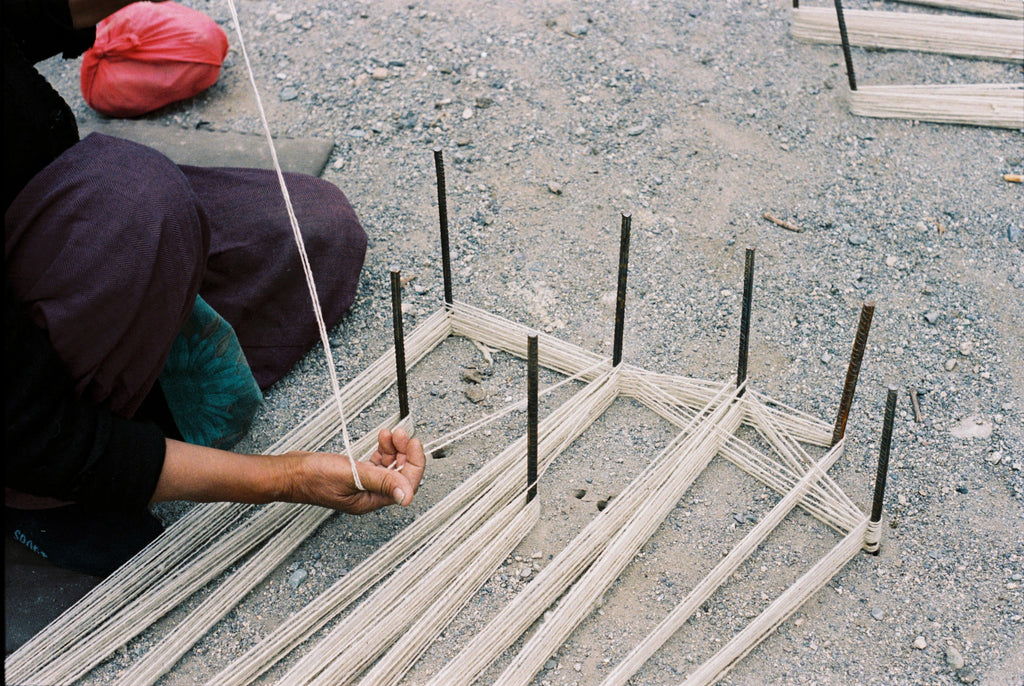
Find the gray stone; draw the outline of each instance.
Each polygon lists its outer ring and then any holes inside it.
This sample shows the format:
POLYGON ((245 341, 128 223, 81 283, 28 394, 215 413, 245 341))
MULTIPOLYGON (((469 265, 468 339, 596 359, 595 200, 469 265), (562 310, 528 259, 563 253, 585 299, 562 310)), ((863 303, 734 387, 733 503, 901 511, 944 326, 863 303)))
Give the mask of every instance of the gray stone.
POLYGON ((955 670, 959 670, 964 667, 965 661, 961 653, 954 646, 948 646, 946 649, 945 658, 948 665, 955 670))
POLYGON ((862 246, 868 242, 868 236, 863 233, 854 233, 849 235, 847 240, 851 245, 856 246, 862 246))
POLYGON ((289 576, 288 581, 289 585, 296 589, 308 578, 308 572, 304 569, 301 568, 297 569, 289 576))
POLYGON ((957 676, 962 683, 972 684, 976 682, 978 677, 974 671, 968 666, 957 671, 957 676))
POLYGON ((278 96, 280 100, 285 102, 290 101, 297 99, 299 94, 297 89, 291 86, 287 86, 280 91, 278 96))

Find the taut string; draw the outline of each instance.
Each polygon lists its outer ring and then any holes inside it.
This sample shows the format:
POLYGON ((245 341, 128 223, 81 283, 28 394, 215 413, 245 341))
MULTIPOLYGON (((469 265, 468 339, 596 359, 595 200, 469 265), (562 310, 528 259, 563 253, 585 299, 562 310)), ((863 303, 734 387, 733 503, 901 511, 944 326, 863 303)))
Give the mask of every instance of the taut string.
POLYGON ((355 486, 360 491, 366 490, 360 480, 347 426, 335 364, 311 267, 299 226, 276 151, 268 121, 245 44, 234 0, 227 0, 239 44, 239 48, 243 57, 262 125, 279 183, 306 280, 328 368, 332 391, 337 405, 344 447, 348 457, 355 486))

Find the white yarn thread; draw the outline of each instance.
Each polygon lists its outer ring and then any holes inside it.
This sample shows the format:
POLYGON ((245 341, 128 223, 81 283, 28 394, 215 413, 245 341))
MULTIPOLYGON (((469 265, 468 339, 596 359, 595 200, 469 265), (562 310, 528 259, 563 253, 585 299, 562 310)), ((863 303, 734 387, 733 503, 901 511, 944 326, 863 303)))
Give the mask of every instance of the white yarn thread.
POLYGON ((340 386, 315 283, 305 246, 276 151, 268 121, 245 44, 234 0, 227 0, 247 72, 282 194, 309 291, 322 345, 327 362, 332 391, 335 399, 340 420, 343 443, 349 460, 354 484, 358 490, 365 491, 358 474, 357 462, 354 456, 341 397, 340 386))

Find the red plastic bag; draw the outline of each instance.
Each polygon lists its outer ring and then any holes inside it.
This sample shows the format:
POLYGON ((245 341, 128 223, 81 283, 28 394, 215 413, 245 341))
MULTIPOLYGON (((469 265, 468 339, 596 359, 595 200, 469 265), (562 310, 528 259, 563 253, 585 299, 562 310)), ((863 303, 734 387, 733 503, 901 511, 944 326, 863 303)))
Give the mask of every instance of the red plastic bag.
POLYGON ((114 117, 132 117, 150 112, 170 103, 194 96, 215 83, 228 48, 227 36, 211 18, 196 10, 169 1, 160 3, 138 2, 127 6, 97 24, 95 44, 83 56, 81 71, 81 89, 86 102, 100 113, 114 117))

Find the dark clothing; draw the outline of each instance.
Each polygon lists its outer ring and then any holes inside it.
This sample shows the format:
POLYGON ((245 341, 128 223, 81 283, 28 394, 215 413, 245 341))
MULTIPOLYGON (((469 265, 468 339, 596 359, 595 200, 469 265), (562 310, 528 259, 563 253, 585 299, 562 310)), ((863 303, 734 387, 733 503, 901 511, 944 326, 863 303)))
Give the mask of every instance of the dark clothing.
POLYGON ((95 37, 95 29, 73 30, 67 0, 3 0, 2 28, 0 32, 3 54, 4 169, 3 206, 4 212, 15 196, 31 178, 78 140, 78 131, 73 114, 67 104, 32 65, 37 62, 61 53, 68 57, 78 56, 92 45, 95 37))
POLYGON ((44 332, 35 326, 11 292, 9 284, 5 284, 5 418, 6 424, 5 485, 39 495, 49 495, 60 499, 122 507, 126 510, 138 509, 146 505, 155 488, 162 466, 164 450, 164 435, 154 426, 124 419, 95 403, 84 399, 75 392, 73 380, 54 351, 44 332))
MULTIPOLYGON (((155 487, 163 463, 164 437, 155 426, 132 422, 77 394, 74 381, 43 330, 34 324, 13 292, 5 273, 5 486, 62 499, 103 504, 116 503, 127 511, 145 506, 155 487)), ((32 178, 78 141, 78 129, 70 108, 34 67, 33 63, 63 52, 66 57, 77 56, 93 44, 95 29, 73 30, 67 0, 4 0, 2 17, 4 156, 3 212, 32 178)))
MULTIPOLYGON (((191 313, 198 294, 234 328, 253 375, 263 388, 277 381, 319 338, 304 275, 275 173, 264 170, 179 167, 158 152, 123 140, 95 134, 80 142, 70 109, 31 66, 31 61, 62 51, 73 55, 91 42, 91 32, 72 32, 65 0, 3 0, 4 112, 6 454, 5 485, 23 492, 109 507, 136 509, 151 497, 164 460, 164 435, 153 426, 129 420, 155 387, 174 339, 191 313)), ((290 173, 285 177, 307 248, 327 325, 333 325, 353 302, 366 247, 366 236, 345 196, 330 182, 290 173)))

